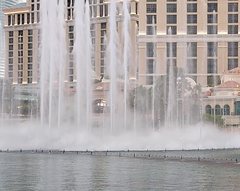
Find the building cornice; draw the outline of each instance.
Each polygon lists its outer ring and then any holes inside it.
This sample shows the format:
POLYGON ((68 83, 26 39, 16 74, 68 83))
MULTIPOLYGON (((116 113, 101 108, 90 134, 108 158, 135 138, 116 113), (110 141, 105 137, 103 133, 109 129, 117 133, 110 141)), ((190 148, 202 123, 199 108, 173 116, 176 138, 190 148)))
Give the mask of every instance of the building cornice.
POLYGON ((212 41, 221 42, 239 42, 240 40, 240 34, 226 34, 224 35, 157 35, 156 37, 149 35, 139 35, 139 42, 179 42, 214 42, 212 41))
POLYGON ((30 7, 29 6, 26 6, 22 7, 12 8, 4 9, 3 11, 5 15, 15 14, 26 13, 30 12, 30 7))

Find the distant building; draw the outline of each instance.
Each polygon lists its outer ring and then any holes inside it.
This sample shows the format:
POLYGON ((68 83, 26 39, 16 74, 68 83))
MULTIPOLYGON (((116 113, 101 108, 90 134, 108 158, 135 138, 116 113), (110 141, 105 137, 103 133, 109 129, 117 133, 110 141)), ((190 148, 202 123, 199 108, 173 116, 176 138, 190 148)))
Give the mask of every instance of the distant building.
MULTIPOLYGON (((39 67, 41 58, 40 57, 39 48, 41 43, 40 8, 40 0, 26 0, 28 1, 12 8, 4 10, 5 16, 5 24, 6 54, 8 59, 6 63, 6 77, 12 81, 15 86, 23 85, 31 87, 36 86, 39 82, 39 67)), ((91 17, 92 22, 91 25, 91 31, 94 53, 91 62, 94 70, 99 77, 105 74, 106 66, 105 60, 106 46, 105 38, 109 32, 109 25, 108 20, 110 12, 109 9, 109 1, 97 0, 99 1, 90 1, 91 17)), ((75 72, 73 51, 74 41, 74 0, 66 0, 66 29, 67 39, 68 58, 67 62, 69 63, 68 70, 68 77, 67 81, 70 83, 76 82, 76 76, 75 72)), ((131 0, 131 16, 130 26, 131 30, 130 32, 131 48, 136 50, 136 33, 135 28, 138 22, 138 14, 136 14, 138 2, 137 0, 131 0)), ((135 67, 129 67, 130 78, 136 78, 135 67)), ((117 27, 122 29, 122 18, 119 16, 117 20, 117 27)), ((136 51, 132 51, 131 60, 133 60, 138 56, 134 55, 136 51)), ((118 14, 122 14, 122 10, 118 8, 118 14)), ((118 47, 123 47, 123 42, 120 42, 118 47)), ((119 37, 121 38, 122 34, 120 32, 119 37)))
POLYGON ((222 83, 216 87, 210 88, 210 90, 205 92, 205 93, 202 100, 202 107, 203 113, 206 113, 212 115, 222 115, 225 120, 225 125, 229 125, 240 126, 240 67, 238 67, 231 70, 225 72, 222 76, 222 83))
MULTIPOLYGON (((154 77, 167 74, 169 63, 171 62, 178 67, 184 68, 186 75, 194 79, 196 83, 205 87, 213 85, 213 78, 221 76, 226 71, 238 67, 239 59, 239 43, 240 39, 239 30, 239 0, 221 0, 217 1, 209 0, 137 0, 131 0, 131 5, 130 10, 131 16, 130 35, 132 52, 131 63, 129 67, 131 79, 137 77, 139 85, 153 85, 154 77), (136 35, 136 24, 138 27, 138 32, 136 35), (137 66, 137 74, 135 74, 135 66, 137 66)), ((6 64, 6 77, 12 80, 13 84, 18 85, 34 85, 38 84, 38 77, 39 56, 38 47, 41 40, 39 27, 40 19, 40 0, 28 0, 27 3, 15 8, 5 10, 5 25, 6 53, 7 57, 6 64)), ((108 34, 109 19, 109 0, 89 0, 90 4, 92 25, 91 29, 92 39, 94 43, 94 54, 92 61, 93 68, 98 76, 104 74, 106 64, 103 56, 106 50, 106 44, 104 38, 105 33, 108 34)), ((66 21, 68 26, 66 30, 69 51, 73 49, 74 37, 73 39, 74 17, 74 0, 66 0, 66 21)), ((69 82, 75 82, 74 69, 73 65, 74 59, 70 56, 68 61, 69 63, 69 82)), ((119 1, 117 10, 118 18, 118 29, 121 29, 122 1, 119 1)), ((121 37, 122 30, 118 30, 121 37)), ((119 47, 123 46, 120 42, 119 47)))
POLYGON ((4 31, 5 19, 3 11, 4 9, 12 7, 12 6, 17 4, 19 0, 1 0, 0 3, 0 78, 2 78, 4 77, 5 67, 5 36, 4 31))

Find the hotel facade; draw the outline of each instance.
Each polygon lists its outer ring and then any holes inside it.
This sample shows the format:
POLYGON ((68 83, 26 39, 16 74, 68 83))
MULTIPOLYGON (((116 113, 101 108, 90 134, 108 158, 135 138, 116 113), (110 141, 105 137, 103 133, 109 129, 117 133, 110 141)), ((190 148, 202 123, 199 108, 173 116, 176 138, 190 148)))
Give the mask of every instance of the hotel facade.
MULTIPOLYGON (((154 76, 166 75, 168 69, 169 63, 172 62, 178 67, 183 68, 186 74, 204 87, 213 86, 213 76, 220 76, 226 71, 238 67, 239 57, 239 45, 240 37, 238 0, 130 0, 130 22, 131 56, 129 66, 130 78, 137 79, 139 85, 151 86, 153 83, 154 76)), ((41 57, 40 53, 41 39, 41 16, 40 14, 41 4, 40 0, 27 0, 27 2, 19 5, 20 6, 4 10, 5 18, 5 39, 6 43, 5 48, 5 74, 6 78, 12 81, 13 85, 18 86, 34 87, 38 85, 39 81, 40 73, 39 69, 41 57)), ((99 76, 104 74, 106 66, 104 55, 106 51, 106 46, 105 33, 107 37, 109 33, 109 15, 110 11, 109 0, 89 0, 91 13, 91 34, 94 52, 92 58, 92 65, 95 72, 99 76)), ((66 26, 67 42, 69 58, 69 75, 68 82, 74 82, 74 59, 70 56, 74 43, 74 0, 66 0, 66 26)), ((122 37, 122 1, 117 2, 117 25, 119 36, 119 47, 123 47, 122 37)))
POLYGON ((5 42, 4 25, 5 17, 3 11, 4 9, 9 8, 17 4, 18 4, 19 0, 1 0, 0 3, 0 78, 2 78, 4 77, 5 69, 5 50, 5 42))

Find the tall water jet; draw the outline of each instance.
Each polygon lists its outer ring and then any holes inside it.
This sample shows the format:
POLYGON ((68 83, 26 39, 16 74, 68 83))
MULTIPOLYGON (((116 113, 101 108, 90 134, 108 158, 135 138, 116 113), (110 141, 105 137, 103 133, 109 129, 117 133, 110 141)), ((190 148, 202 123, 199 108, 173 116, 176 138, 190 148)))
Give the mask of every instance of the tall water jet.
POLYGON ((116 0, 111 0, 110 3, 110 22, 109 20, 110 26, 110 31, 109 50, 110 50, 109 54, 110 60, 109 58, 110 70, 110 125, 111 131, 112 133, 113 129, 116 125, 115 119, 116 117, 116 109, 117 105, 116 96, 116 92, 117 90, 116 85, 117 71, 116 73, 117 66, 116 68, 117 62, 117 42, 116 17, 117 12, 116 9, 116 0))
POLYGON ((42 71, 40 75, 41 75, 40 79, 40 83, 41 95, 40 94, 41 100, 40 107, 40 111, 41 127, 46 121, 46 113, 48 112, 48 108, 46 96, 48 92, 48 87, 47 87, 49 72, 49 66, 48 62, 49 58, 49 46, 48 41, 49 43, 49 37, 50 23, 48 22, 49 2, 48 0, 42 0, 41 3, 42 3, 41 10, 41 36, 42 34, 41 43, 41 51, 40 49, 41 61, 40 70, 42 71))
POLYGON ((157 40, 157 36, 156 31, 154 16, 152 19, 152 26, 153 24, 152 28, 153 42, 153 72, 152 70, 153 75, 152 78, 153 78, 152 95, 152 107, 151 105, 152 109, 152 129, 154 132, 155 128, 155 96, 156 80, 156 70, 157 54, 157 44, 156 46, 157 40))
POLYGON ((64 98, 63 100, 64 93, 63 95, 64 89, 66 76, 65 72, 66 68, 66 33, 65 35, 66 28, 66 24, 64 15, 65 11, 65 5, 64 0, 59 0, 58 18, 59 28, 58 32, 59 32, 58 38, 59 44, 59 62, 58 83, 58 130, 59 130, 64 109, 63 108, 64 98))
POLYGON ((49 103, 49 114, 48 119, 49 129, 51 129, 51 126, 53 122, 56 118, 54 110, 56 105, 55 100, 56 102, 56 96, 55 92, 56 92, 57 74, 56 68, 58 60, 58 43, 57 34, 58 26, 56 20, 58 20, 58 9, 57 11, 58 6, 58 2, 56 1, 49 1, 49 6, 50 10, 48 12, 50 29, 49 34, 50 38, 49 39, 50 48, 49 55, 50 55, 49 62, 50 66, 49 75, 49 99, 48 97, 49 103))
MULTIPOLYGON (((214 57, 213 64, 213 87, 216 87, 217 85, 218 76, 216 75, 218 74, 217 67, 217 39, 216 40, 217 30, 216 25, 214 25, 213 28, 213 56, 214 57)), ((216 92, 213 93, 215 94, 214 97, 214 124, 215 126, 216 120, 216 100, 215 95, 216 97, 216 92)), ((213 24, 216 24, 217 22, 217 20, 216 15, 217 17, 215 10, 213 12, 213 24)))
POLYGON ((123 57, 124 69, 124 128, 126 131, 127 125, 127 104, 128 96, 127 98, 129 80, 128 69, 129 65, 128 60, 129 62, 130 43, 130 37, 129 39, 130 33, 130 16, 129 11, 130 1, 128 0, 123 0, 123 29, 124 47, 123 57))
MULTIPOLYGON (((138 66, 137 68, 138 64, 137 65, 138 61, 138 56, 136 56, 135 61, 135 80, 134 89, 135 87, 134 92, 134 106, 133 110, 134 114, 134 134, 136 134, 136 124, 137 126, 136 121, 137 121, 136 117, 137 119, 136 110, 136 106, 137 94, 138 96, 137 91, 138 80, 137 78, 138 66)), ((135 31, 136 41, 135 43, 136 43, 135 55, 138 55, 138 26, 136 23, 135 27, 135 31)))
POLYGON ((170 129, 172 125, 173 125, 175 121, 175 117, 176 99, 175 81, 174 69, 173 54, 173 45, 171 37, 172 33, 171 26, 168 31, 168 33, 170 37, 169 45, 168 50, 169 57, 168 68, 168 94, 167 111, 167 123, 170 129))
POLYGON ((82 117, 81 119, 83 103, 84 98, 82 93, 83 91, 82 84, 84 84, 84 78, 83 76, 85 72, 84 69, 85 57, 84 55, 85 49, 83 45, 85 44, 83 36, 84 36, 84 32, 85 28, 84 23, 84 1, 75 1, 75 41, 74 48, 76 67, 76 76, 77 80, 76 87, 77 91, 76 92, 77 107, 76 116, 76 120, 78 127, 79 128, 80 128, 80 124, 84 124, 80 121, 84 119, 82 117))
POLYGON ((90 14, 89 3, 90 2, 86 1, 85 6, 85 23, 84 21, 85 27, 85 39, 86 45, 85 49, 86 63, 85 61, 86 67, 86 107, 86 120, 87 124, 86 125, 89 132, 91 129, 92 122, 91 118, 92 114, 92 85, 91 87, 92 79, 92 75, 91 60, 91 56, 92 46, 91 42, 90 25, 90 14))

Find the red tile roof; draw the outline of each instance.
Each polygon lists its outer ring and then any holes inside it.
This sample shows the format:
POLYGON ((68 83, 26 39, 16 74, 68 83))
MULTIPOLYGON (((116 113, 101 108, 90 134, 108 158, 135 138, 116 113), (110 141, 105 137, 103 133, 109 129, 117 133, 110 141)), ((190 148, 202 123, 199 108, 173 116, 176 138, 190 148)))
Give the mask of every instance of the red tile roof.
POLYGON ((226 71, 225 75, 226 74, 238 74, 239 73, 240 75, 240 67, 236 67, 238 68, 234 68, 230 70, 226 71))
POLYGON ((235 81, 228 81, 224 83, 217 86, 217 88, 240 88, 240 83, 239 83, 235 81))

